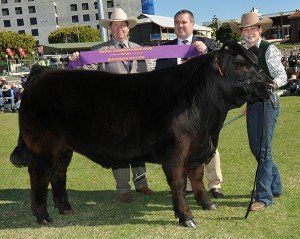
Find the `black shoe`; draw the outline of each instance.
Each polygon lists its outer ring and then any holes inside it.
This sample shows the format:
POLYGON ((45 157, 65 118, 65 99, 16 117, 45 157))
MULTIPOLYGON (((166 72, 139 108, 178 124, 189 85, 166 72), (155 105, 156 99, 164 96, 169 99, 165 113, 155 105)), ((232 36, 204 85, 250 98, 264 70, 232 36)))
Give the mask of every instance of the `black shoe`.
POLYGON ((219 188, 214 188, 210 190, 210 192, 213 198, 223 198, 224 196, 224 194, 223 194, 221 189, 219 188))
POLYGON ((275 198, 280 198, 281 197, 281 193, 274 193, 273 196, 275 198))

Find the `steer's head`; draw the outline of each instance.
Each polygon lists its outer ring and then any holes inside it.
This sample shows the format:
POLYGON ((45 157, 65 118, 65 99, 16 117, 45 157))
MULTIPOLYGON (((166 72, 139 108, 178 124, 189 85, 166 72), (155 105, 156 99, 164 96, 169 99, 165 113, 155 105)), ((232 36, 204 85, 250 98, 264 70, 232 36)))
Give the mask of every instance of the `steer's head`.
POLYGON ((270 97, 272 80, 258 67, 258 61, 256 55, 250 50, 248 50, 236 42, 226 42, 220 50, 216 51, 214 61, 215 70, 222 76, 222 82, 220 82, 221 91, 228 103, 231 103, 232 107, 238 107, 247 101, 253 101, 270 97))

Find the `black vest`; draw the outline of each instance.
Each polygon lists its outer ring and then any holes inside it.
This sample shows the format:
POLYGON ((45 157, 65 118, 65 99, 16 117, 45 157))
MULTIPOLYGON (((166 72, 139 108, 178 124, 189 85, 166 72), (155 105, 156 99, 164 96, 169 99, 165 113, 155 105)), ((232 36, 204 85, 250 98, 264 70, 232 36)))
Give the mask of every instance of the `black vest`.
POLYGON ((258 64, 262 69, 269 77, 273 79, 273 78, 270 73, 267 65, 265 56, 267 49, 271 44, 268 42, 264 40, 262 40, 259 47, 258 64))

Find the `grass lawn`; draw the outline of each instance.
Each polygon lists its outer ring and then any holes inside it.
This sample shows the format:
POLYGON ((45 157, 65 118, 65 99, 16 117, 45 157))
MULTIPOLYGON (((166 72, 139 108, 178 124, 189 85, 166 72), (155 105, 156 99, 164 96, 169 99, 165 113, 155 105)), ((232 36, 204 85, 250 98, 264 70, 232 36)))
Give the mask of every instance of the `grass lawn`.
MULTIPOLYGON (((164 176, 160 167, 155 165, 147 164, 149 185, 156 193, 151 197, 145 197, 133 192, 134 202, 129 205, 119 203, 111 170, 104 169, 82 156, 75 154, 69 168, 67 185, 71 204, 77 213, 71 216, 61 215, 54 209, 50 191, 48 201, 48 210, 53 220, 52 225, 42 227, 37 225, 30 209, 29 192, 29 178, 26 168, 20 169, 13 167, 9 160, 10 153, 16 145, 18 133, 17 114, 0 114, 0 173, 1 177, 0 186, 0 238, 137 238, 251 238, 300 238, 300 212, 299 208, 300 196, 299 178, 300 166, 300 97, 287 97, 281 99, 281 114, 278 121, 273 144, 273 155, 280 169, 285 191, 281 198, 275 199, 274 205, 261 212, 251 213, 246 221, 244 217, 249 200, 249 194, 252 187, 256 166, 256 162, 250 153, 246 134, 245 119, 240 119, 223 129, 220 136, 219 150, 221 155, 223 178, 223 190, 226 195, 224 199, 214 200, 219 206, 219 211, 204 211, 197 206, 192 196, 186 197, 197 221, 198 227, 194 229, 180 227, 174 217, 169 189, 164 176)), ((241 113, 241 108, 230 112, 229 119, 241 113)))

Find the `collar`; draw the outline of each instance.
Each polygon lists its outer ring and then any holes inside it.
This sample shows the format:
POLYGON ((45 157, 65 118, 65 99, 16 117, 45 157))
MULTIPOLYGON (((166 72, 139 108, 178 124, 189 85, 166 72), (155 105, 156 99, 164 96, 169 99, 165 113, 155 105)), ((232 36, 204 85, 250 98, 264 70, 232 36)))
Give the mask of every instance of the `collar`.
MULTIPOLYGON (((262 38, 260 37, 256 43, 255 45, 259 48, 260 44, 261 44, 262 38)), ((246 47, 244 48, 249 49, 250 48, 246 42, 245 43, 245 44, 246 47)))
MULTIPOLYGON (((117 48, 120 48, 119 44, 120 44, 119 40, 118 42, 113 36, 112 39, 117 48)), ((129 48, 129 42, 127 38, 123 43, 125 44, 126 48, 129 48)))
MULTIPOLYGON (((183 40, 187 40, 188 41, 188 45, 190 45, 192 43, 193 35, 192 33, 187 39, 185 39, 183 40)), ((181 38, 178 38, 177 43, 178 45, 182 45, 182 43, 183 39, 180 39, 181 38)))

